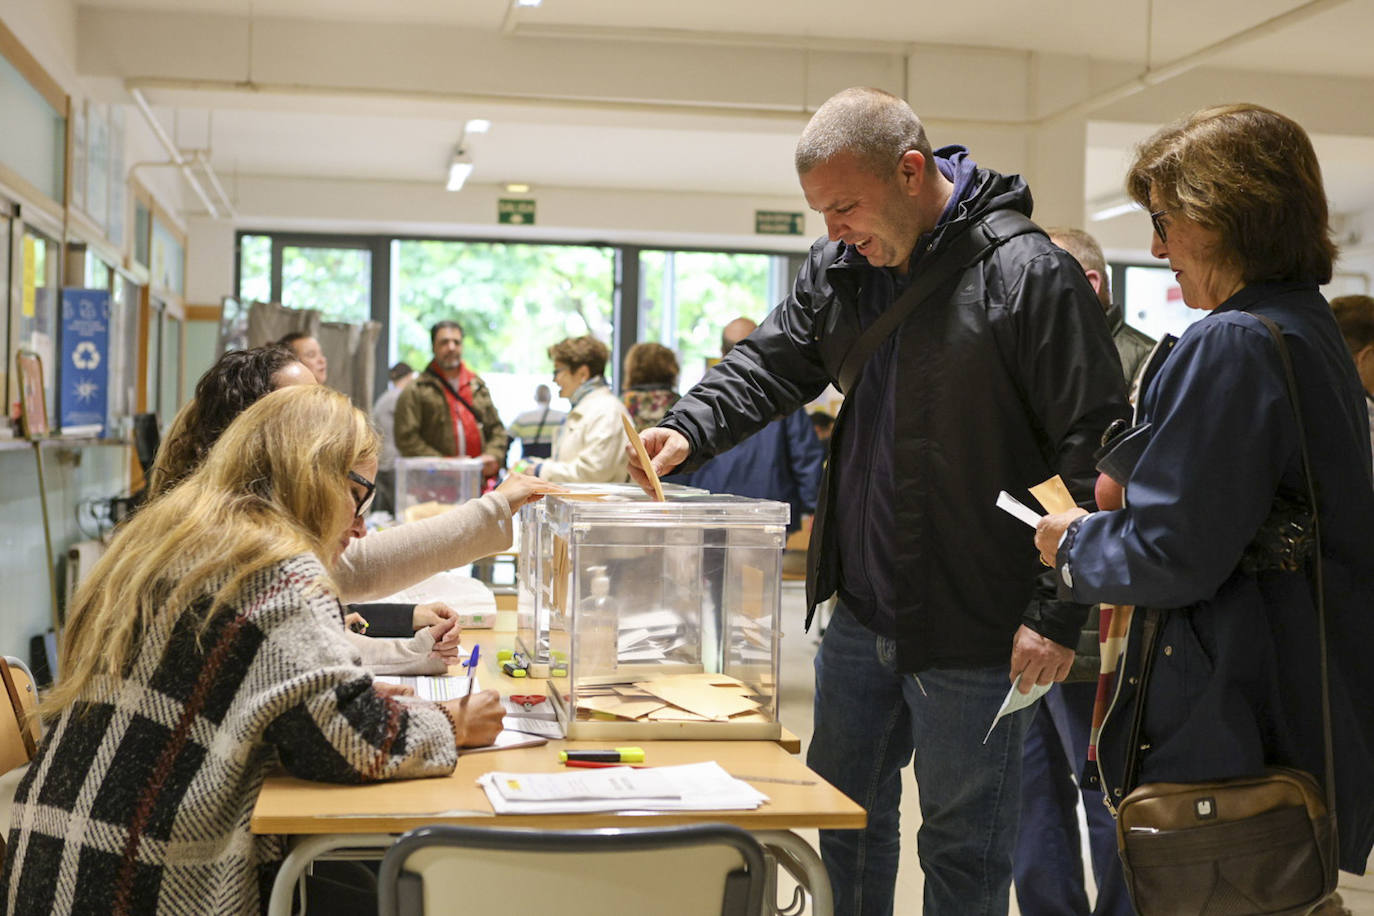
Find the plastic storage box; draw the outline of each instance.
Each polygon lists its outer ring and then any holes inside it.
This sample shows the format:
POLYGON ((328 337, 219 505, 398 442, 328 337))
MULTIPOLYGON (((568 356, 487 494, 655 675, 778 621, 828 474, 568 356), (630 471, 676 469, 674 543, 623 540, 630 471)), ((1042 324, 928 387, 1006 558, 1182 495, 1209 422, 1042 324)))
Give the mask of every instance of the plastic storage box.
POLYGON ((438 502, 447 505, 456 505, 481 495, 483 483, 482 460, 474 458, 398 457, 395 461, 396 485, 396 518, 403 519, 406 510, 412 506, 427 502, 438 502))
POLYGON ((519 615, 519 644, 537 677, 549 666, 548 689, 570 738, 609 739, 775 739, 781 736, 777 700, 781 560, 790 508, 786 504, 724 495, 676 493, 660 504, 638 493, 577 494, 549 497, 522 518, 521 600, 534 606, 519 615))

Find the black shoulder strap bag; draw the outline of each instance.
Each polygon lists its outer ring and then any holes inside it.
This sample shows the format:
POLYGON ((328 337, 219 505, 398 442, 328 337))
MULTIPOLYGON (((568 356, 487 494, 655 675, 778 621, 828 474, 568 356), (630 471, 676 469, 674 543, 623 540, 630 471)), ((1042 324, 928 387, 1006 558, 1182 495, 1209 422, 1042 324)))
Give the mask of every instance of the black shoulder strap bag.
MULTIPOLYGON (((838 388, 846 397, 837 415, 831 437, 832 445, 839 440, 854 387, 865 364, 876 350, 923 301, 961 276, 964 271, 1013 237, 1043 230, 1022 213, 1012 210, 996 210, 978 219, 958 238, 919 264, 917 273, 905 291, 857 337, 842 359, 834 380, 838 388)), ((807 573, 807 612, 805 628, 809 629, 817 604, 829 596, 817 594, 823 539, 813 536, 808 550, 807 573)), ((827 459, 820 483, 813 532, 823 530, 830 497, 831 462, 827 459)))
POLYGON ((1142 667, 1124 786, 1129 793, 1117 808, 1119 849, 1130 894, 1140 916, 1195 914, 1206 916, 1296 916, 1305 914, 1333 892, 1337 884, 1338 850, 1335 809, 1335 785, 1327 662, 1327 637, 1318 506, 1297 388, 1289 353, 1279 327, 1268 318, 1250 313, 1265 325, 1278 347, 1296 423, 1306 487, 1306 505, 1299 515, 1282 495, 1241 562, 1246 570, 1299 569, 1310 562, 1319 639, 1325 790, 1310 773, 1291 768, 1269 767, 1263 776, 1202 783, 1148 783, 1133 789, 1139 776, 1143 713, 1161 612, 1149 609, 1142 628, 1142 667))

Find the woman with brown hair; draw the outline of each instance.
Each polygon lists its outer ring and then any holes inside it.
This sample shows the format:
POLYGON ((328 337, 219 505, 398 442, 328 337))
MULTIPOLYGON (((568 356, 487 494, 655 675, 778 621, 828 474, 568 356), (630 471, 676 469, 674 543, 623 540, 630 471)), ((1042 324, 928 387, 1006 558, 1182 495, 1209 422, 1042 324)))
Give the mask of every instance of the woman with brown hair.
POLYGON ((261 398, 229 425, 197 471, 127 521, 72 601, 61 645, 61 678, 41 705, 50 725, 35 760, 17 790, 4 873, 8 912, 257 913, 264 907, 260 892, 285 851, 281 838, 251 834, 249 818, 265 774, 279 763, 299 778, 352 784, 450 773, 459 747, 489 743, 501 729, 502 707, 495 690, 440 704, 416 700, 378 688, 343 637, 342 610, 332 573, 347 544, 364 533, 361 518, 372 496, 379 444, 364 415, 337 392, 312 384, 276 391, 261 398))
POLYGON ((658 424, 680 397, 676 390, 679 372, 678 360, 672 350, 660 344, 652 342, 640 342, 633 345, 626 354, 621 397, 638 432, 658 424))
POLYGON ((554 367, 553 380, 558 386, 560 395, 569 400, 571 407, 557 434, 551 458, 534 463, 530 472, 540 478, 554 482, 618 483, 627 480, 627 440, 623 425, 624 407, 607 385, 603 374, 610 354, 606 345, 590 335, 563 340, 548 349, 554 367))
POLYGON ((1341 868, 1361 873, 1374 843, 1374 670, 1365 656, 1374 636, 1374 489, 1363 390, 1319 285, 1330 280, 1335 252, 1317 157, 1302 127, 1276 112, 1250 104, 1206 109, 1157 133, 1140 148, 1127 180, 1128 191, 1154 221, 1153 254, 1170 262, 1187 305, 1210 313, 1187 329, 1154 374, 1142 379, 1134 465, 1116 469, 1125 483, 1125 507, 1087 514, 1080 509, 1042 519, 1034 540, 1044 562, 1058 571, 1061 598, 1136 607, 1115 698, 1100 734, 1098 759, 1107 799, 1116 804, 1132 788, 1123 775, 1134 750, 1140 783, 1212 781, 1259 775, 1272 765, 1293 767, 1322 778, 1325 762, 1313 559, 1275 535, 1291 521, 1311 523, 1302 445, 1309 453, 1320 524, 1334 749, 1335 789, 1341 868), (1298 428, 1280 349, 1261 318, 1277 324, 1291 359, 1306 438, 1298 428), (1145 621, 1156 636, 1145 668, 1145 621), (1139 742, 1129 741, 1139 704, 1139 742))

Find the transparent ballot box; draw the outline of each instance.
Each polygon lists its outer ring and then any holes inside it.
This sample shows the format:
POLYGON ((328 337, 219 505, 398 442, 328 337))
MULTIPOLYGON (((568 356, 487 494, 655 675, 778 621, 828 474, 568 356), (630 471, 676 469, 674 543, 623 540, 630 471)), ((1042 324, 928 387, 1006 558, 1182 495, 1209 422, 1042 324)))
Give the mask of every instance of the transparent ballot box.
POLYGON ((781 736, 777 697, 781 561, 789 512, 787 504, 723 495, 677 493, 661 504, 638 494, 573 493, 545 498, 543 508, 523 519, 522 550, 528 551, 533 610, 520 616, 519 643, 536 677, 549 665, 548 692, 571 738, 605 739, 704 738, 776 739, 781 736))
POLYGON ((406 509, 422 503, 437 502, 446 505, 456 505, 481 495, 483 483, 482 460, 477 458, 397 457, 395 461, 396 487, 396 517, 403 520, 406 509))

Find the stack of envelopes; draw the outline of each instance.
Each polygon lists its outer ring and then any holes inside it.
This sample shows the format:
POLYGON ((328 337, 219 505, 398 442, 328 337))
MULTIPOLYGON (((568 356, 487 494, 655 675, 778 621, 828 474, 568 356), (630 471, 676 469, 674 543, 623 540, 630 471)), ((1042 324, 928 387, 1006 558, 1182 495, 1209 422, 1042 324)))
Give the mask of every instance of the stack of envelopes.
POLYGON ((624 720, 714 722, 769 722, 769 718, 761 712, 753 690, 737 679, 723 674, 691 673, 669 675, 648 680, 619 683, 579 684, 577 702, 579 719, 610 717, 624 720))

